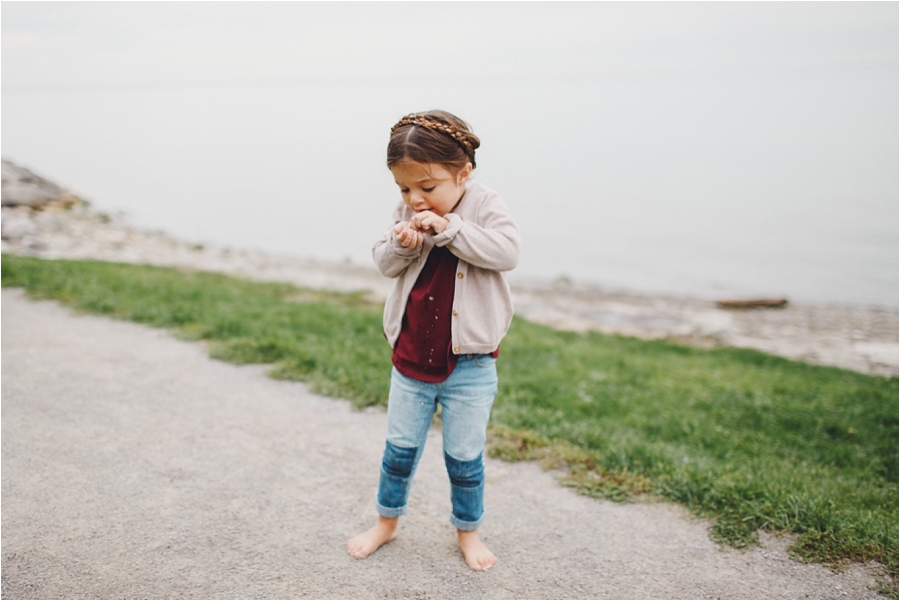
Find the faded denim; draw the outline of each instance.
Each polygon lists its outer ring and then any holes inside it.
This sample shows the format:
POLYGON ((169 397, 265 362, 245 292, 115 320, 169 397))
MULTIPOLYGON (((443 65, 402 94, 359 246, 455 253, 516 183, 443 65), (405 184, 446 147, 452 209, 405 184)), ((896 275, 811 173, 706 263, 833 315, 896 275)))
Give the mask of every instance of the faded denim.
POLYGON ((461 355, 455 369, 448 379, 440 383, 426 383, 406 377, 393 368, 388 410, 388 430, 376 506, 380 516, 391 518, 407 514, 407 502, 412 479, 427 438, 427 433, 439 403, 442 408, 444 463, 450 479, 452 512, 450 521, 458 530, 470 531, 478 528, 484 517, 483 501, 484 485, 483 453, 487 425, 497 388, 496 359, 488 355, 461 355))

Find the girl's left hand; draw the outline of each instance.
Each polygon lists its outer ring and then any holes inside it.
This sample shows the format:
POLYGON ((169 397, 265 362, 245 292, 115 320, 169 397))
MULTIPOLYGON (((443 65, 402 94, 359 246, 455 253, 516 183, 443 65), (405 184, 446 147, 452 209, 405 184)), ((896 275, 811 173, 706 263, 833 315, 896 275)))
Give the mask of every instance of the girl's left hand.
POLYGON ((426 210, 418 213, 411 218, 410 222, 410 226, 431 234, 439 234, 446 230, 449 225, 449 221, 443 217, 439 216, 431 211, 426 210))

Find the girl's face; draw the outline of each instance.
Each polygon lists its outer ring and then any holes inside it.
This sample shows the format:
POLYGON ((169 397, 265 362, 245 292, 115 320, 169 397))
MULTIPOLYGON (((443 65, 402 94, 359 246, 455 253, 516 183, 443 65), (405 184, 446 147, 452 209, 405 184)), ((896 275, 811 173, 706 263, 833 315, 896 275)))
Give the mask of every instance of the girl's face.
POLYGON ((466 191, 465 185, 472 171, 470 162, 455 175, 443 165, 435 163, 419 163, 410 161, 397 163, 390 167, 395 180, 400 189, 403 200, 408 207, 417 213, 429 210, 441 217, 452 211, 466 191))

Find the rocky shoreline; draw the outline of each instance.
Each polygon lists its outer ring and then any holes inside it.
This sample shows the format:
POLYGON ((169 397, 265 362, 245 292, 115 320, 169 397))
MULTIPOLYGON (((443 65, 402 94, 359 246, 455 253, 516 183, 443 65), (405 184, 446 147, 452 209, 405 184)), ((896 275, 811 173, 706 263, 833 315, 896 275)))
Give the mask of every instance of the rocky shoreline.
MULTIPOLYGON (((897 308, 795 303, 776 309, 723 309, 708 300, 671 296, 653 296, 617 291, 567 281, 547 282, 525 280, 512 273, 510 279, 517 315, 560 329, 580 331, 591 330, 649 339, 660 338, 707 348, 722 346, 747 347, 810 363, 837 366, 869 374, 897 377, 900 352, 897 308)), ((346 263, 330 263, 256 251, 209 247, 176 239, 162 232, 142 231, 89 207, 65 190, 59 202, 47 197, 31 203, 15 203, 8 190, 10 163, 4 161, 3 203, 1 219, 3 252, 54 259, 93 259, 116 262, 139 263, 218 272, 254 280, 287 282, 303 287, 344 291, 364 291, 374 301, 384 300, 392 283, 373 268, 346 263)))

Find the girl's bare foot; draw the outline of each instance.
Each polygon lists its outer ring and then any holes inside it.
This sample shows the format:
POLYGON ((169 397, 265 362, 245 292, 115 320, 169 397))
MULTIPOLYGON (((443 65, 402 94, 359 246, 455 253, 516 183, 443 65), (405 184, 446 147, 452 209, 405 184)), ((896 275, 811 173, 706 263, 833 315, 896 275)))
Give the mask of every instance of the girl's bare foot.
POLYGON ((464 555, 467 564, 473 571, 481 571, 486 570, 493 566, 497 561, 496 556, 484 545, 479 536, 477 530, 469 531, 458 530, 459 546, 464 555))
POLYGON ((368 556, 384 544, 393 540, 396 538, 396 529, 399 518, 386 518, 379 516, 378 522, 369 530, 348 541, 347 546, 348 553, 355 558, 362 559, 368 556))

